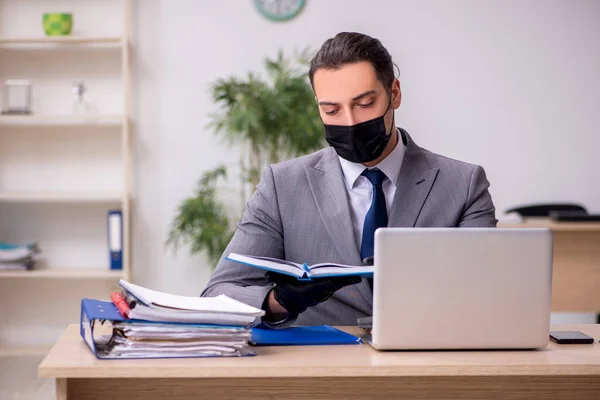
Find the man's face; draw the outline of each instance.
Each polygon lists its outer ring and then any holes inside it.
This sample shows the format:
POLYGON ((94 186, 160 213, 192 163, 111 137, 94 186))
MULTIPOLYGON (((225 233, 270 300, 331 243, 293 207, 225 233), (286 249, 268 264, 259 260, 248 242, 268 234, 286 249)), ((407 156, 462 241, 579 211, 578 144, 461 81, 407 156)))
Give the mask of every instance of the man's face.
POLYGON ((338 69, 320 69, 315 72, 313 79, 313 85, 321 117, 324 123, 328 125, 339 125, 348 126, 353 125, 385 115, 385 125, 389 133, 393 119, 393 113, 388 109, 390 105, 389 90, 393 91, 391 108, 395 109, 399 107, 401 98, 399 82, 396 78, 391 88, 385 88, 378 79, 374 68, 371 63, 365 61, 346 65, 338 69))

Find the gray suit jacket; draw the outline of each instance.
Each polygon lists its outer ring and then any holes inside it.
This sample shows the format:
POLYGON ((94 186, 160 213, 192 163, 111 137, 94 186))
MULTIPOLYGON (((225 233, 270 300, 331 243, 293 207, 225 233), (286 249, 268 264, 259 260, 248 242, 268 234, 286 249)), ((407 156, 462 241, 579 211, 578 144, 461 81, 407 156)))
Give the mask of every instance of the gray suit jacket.
MULTIPOLYGON (((213 296, 224 294, 260 309, 272 285, 266 280, 264 270, 232 262, 223 258, 232 252, 243 254, 273 257, 308 263, 331 262, 353 265, 361 265, 359 249, 355 239, 343 174, 336 151, 330 147, 306 156, 270 166, 264 169, 259 185, 247 205, 242 221, 217 266, 202 295, 213 296)), ((406 150, 388 223, 392 227, 496 227, 495 209, 488 189, 489 185, 483 168, 437 155, 419 147, 404 130, 400 129, 406 150)), ((372 293, 367 280, 361 283, 343 288, 328 300, 302 313, 295 322, 296 325, 356 325, 358 318, 372 316, 372 293)))

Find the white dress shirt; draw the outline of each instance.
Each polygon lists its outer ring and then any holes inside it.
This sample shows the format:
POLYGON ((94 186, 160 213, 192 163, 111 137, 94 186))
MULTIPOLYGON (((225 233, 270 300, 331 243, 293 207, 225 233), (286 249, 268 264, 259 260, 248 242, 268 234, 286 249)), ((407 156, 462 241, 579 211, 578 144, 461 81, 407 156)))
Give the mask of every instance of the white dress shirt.
MULTIPOLYGON (((365 217, 371 205, 373 193, 373 186, 369 180, 361 174, 367 167, 360 163, 354 163, 339 157, 346 184, 345 186, 348 194, 350 209, 356 244, 359 251, 361 246, 362 238, 362 233, 365 217)), ((400 133, 396 132, 398 141, 393 151, 384 159, 376 165, 368 168, 377 168, 383 172, 386 176, 382 186, 386 201, 388 217, 389 218, 391 206, 393 202, 400 171, 404 156, 405 148, 400 133)))

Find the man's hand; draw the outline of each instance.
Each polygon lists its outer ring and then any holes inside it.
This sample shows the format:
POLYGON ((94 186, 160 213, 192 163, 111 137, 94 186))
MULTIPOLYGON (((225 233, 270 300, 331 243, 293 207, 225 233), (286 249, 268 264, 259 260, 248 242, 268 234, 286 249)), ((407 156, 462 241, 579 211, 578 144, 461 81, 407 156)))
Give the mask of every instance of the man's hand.
POLYGON ((348 285, 357 284, 363 280, 357 276, 326 278, 319 278, 309 281, 300 281, 294 277, 283 274, 273 273, 267 272, 267 278, 276 284, 272 294, 275 301, 279 304, 290 314, 296 316, 303 312, 308 308, 316 305, 327 300, 337 291, 348 285))

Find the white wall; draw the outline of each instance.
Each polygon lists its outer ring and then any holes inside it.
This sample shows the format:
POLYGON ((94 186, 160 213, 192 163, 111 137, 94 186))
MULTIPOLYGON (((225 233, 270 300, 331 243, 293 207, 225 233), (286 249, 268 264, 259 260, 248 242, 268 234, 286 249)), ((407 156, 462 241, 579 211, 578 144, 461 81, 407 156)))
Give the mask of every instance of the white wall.
MULTIPOLYGON (((207 114, 215 110, 209 96, 209 84, 218 78, 260 69, 264 55, 274 55, 279 47, 287 51, 308 46, 316 50, 325 39, 342 30, 360 31, 380 38, 400 67, 404 101, 397 113, 398 124, 406 128, 420 145, 445 155, 485 166, 498 212, 516 204, 543 201, 576 201, 585 204, 591 211, 600 212, 600 158, 596 157, 600 144, 600 80, 597 75, 600 70, 600 1, 478 1, 472 0, 436 1, 340 0, 308 1, 302 16, 288 23, 271 23, 258 14, 250 1, 143 0, 138 2, 136 36, 137 89, 136 94, 136 204, 134 228, 135 279, 141 284, 194 296, 202 290, 210 274, 203 256, 190 257, 185 249, 175 256, 163 249, 168 227, 179 203, 191 193, 199 176, 217 163, 235 164, 238 154, 206 130, 207 114)), ((227 194, 232 206, 238 205, 234 182, 227 194)))

